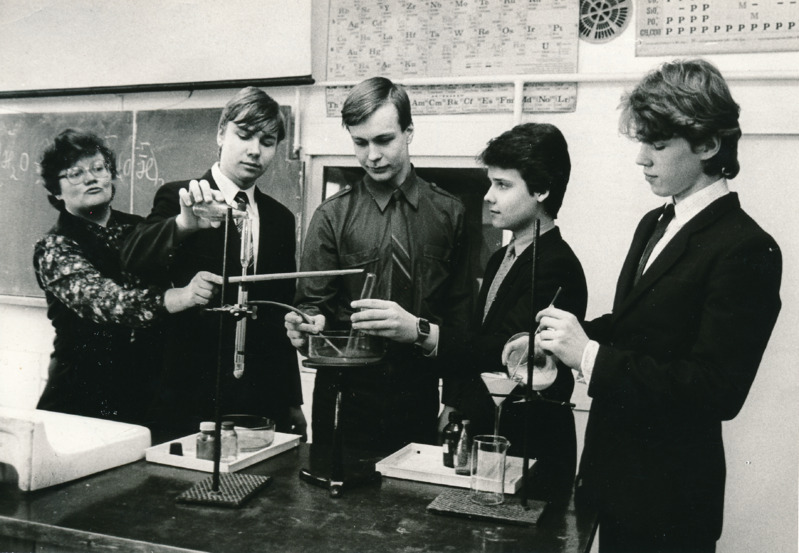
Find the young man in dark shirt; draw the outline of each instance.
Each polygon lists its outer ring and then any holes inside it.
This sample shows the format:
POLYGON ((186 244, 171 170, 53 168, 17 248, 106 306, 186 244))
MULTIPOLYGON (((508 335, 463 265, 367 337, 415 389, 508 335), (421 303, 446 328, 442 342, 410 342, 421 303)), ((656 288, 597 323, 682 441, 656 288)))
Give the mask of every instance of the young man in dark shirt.
MULTIPOLYGON (((420 347, 432 338, 424 332, 433 323, 465 324, 470 308, 471 279, 468 273, 464 226, 465 208, 459 199, 418 177, 412 165, 408 149, 414 132, 409 99, 403 88, 384 78, 374 77, 354 87, 341 109, 343 124, 349 131, 357 159, 366 173, 360 181, 323 202, 312 217, 303 248, 301 270, 361 268, 378 276, 373 297, 394 300, 414 315, 414 324, 421 330, 414 338, 420 347)), ((387 454, 411 442, 435 443, 439 401, 438 376, 428 366, 436 361, 425 357, 423 349, 410 344, 392 344, 381 366, 347 370, 347 394, 340 417, 346 447, 387 454)), ((294 345, 302 350, 307 346, 307 332, 318 332, 324 329, 350 329, 351 302, 360 297, 365 274, 341 277, 300 279, 295 304, 305 312, 314 316, 315 325, 304 324, 295 313, 286 314, 286 327, 294 345)), ((327 370, 317 371, 313 400, 312 433, 314 445, 330 443, 336 386, 327 370)))

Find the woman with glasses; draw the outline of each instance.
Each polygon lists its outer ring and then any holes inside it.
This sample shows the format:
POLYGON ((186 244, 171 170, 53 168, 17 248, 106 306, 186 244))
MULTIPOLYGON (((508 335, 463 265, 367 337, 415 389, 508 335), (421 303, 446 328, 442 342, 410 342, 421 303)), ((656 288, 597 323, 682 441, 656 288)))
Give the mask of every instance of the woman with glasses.
POLYGON ((122 243, 143 218, 111 209, 115 192, 114 181, 117 175, 115 155, 98 136, 68 128, 60 133, 44 153, 40 163, 43 182, 50 202, 59 212, 57 223, 34 247, 34 268, 39 285, 45 291, 49 317, 55 329, 54 351, 51 356, 48 382, 38 404, 38 409, 144 424, 152 376, 160 364, 160 340, 158 322, 165 314, 208 304, 222 280, 217 275, 201 272, 185 287, 166 290, 143 286, 137 278, 122 269, 119 253, 122 243))

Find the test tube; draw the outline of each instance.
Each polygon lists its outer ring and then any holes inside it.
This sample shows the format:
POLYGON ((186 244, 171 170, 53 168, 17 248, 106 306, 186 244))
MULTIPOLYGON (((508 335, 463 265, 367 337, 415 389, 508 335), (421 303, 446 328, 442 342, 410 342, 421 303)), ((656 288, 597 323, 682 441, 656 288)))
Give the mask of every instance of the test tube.
POLYGON ((376 273, 367 273, 365 279, 362 290, 361 294, 360 299, 367 299, 371 298, 374 288, 376 280, 376 273))
MULTIPOLYGON (((359 299, 370 299, 373 292, 376 281, 376 273, 367 273, 363 285, 361 295, 359 299)), ((362 332, 355 331, 353 328, 350 332, 347 343, 346 350, 347 356, 350 356, 357 351, 359 338, 363 336, 362 332)))

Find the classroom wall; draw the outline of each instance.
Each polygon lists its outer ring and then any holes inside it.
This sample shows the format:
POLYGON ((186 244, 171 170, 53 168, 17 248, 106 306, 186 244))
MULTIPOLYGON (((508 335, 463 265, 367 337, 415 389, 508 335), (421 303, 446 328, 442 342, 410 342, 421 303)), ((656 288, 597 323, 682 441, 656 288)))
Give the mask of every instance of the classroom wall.
MULTIPOLYGON (((790 53, 705 56, 727 74, 736 75, 730 86, 742 109, 743 138, 740 145, 741 173, 730 185, 740 194, 744 207, 774 236, 784 251, 783 309, 746 405, 736 419, 724 424, 728 474, 724 532, 718 547, 719 553, 786 552, 797 551, 797 486, 799 450, 799 406, 799 371, 794 370, 794 333, 799 323, 799 270, 796 253, 799 249, 799 220, 793 214, 799 202, 799 188, 794 184, 799 146, 799 113, 795 99, 799 84, 797 80, 745 79, 746 72, 790 73, 799 67, 799 53, 790 53)), ((621 37, 600 46, 580 42, 580 74, 615 75, 616 79, 580 82, 576 112, 567 114, 536 114, 523 116, 524 121, 545 121, 558 125, 567 137, 573 161, 572 177, 558 224, 585 266, 589 288, 589 317, 610 310, 615 281, 634 229, 642 213, 658 204, 633 161, 637 146, 617 134, 618 103, 621 93, 647 70, 666 58, 636 58, 634 54, 634 24, 621 37)), ((52 334, 40 300, 0 303, 0 404, 32 406, 43 383, 52 334)), ((280 103, 299 108, 301 153, 306 163, 306 219, 321 199, 320 167, 331 160, 352 160, 351 145, 337 118, 326 118, 323 88, 313 86, 301 88, 297 107, 294 87, 268 89, 280 103)), ((418 163, 474 166, 473 158, 490 138, 515 124, 511 115, 418 116, 411 151, 418 163)), ((0 111, 29 111, 220 108, 233 92, 229 90, 7 100, 0 101, 0 111)), ((316 81, 324 81, 327 1, 313 2, 313 71, 316 81)), ((578 402, 583 410, 588 407, 588 400, 578 388, 578 402)), ((587 413, 577 412, 580 429, 587 413)))

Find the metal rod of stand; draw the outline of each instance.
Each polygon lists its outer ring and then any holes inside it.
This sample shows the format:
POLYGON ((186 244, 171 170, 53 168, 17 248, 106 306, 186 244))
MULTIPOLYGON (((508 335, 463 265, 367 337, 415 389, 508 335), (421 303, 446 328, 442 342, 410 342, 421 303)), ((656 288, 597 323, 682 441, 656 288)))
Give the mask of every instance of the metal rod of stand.
POLYGON ((332 276, 341 276, 362 273, 365 269, 341 269, 339 270, 311 271, 306 271, 283 273, 277 273, 253 275, 234 276, 229 279, 230 284, 234 284, 244 282, 259 282, 275 280, 280 280, 302 278, 332 276))
POLYGON ((331 457, 331 465, 329 491, 330 496, 336 498, 342 495, 344 480, 343 445, 343 438, 340 424, 341 410, 341 405, 343 393, 342 387, 343 375, 341 370, 337 370, 335 375, 336 395, 334 415, 334 421, 331 457))
POLYGON ((534 347, 533 341, 535 337, 536 327, 535 294, 537 257, 537 244, 540 234, 540 221, 536 220, 534 238, 532 245, 531 298, 531 319, 528 351, 527 376, 527 382, 525 393, 527 401, 525 407, 524 428, 521 505, 526 508, 529 490, 529 433, 531 426, 531 413, 533 398, 534 347))
MULTIPOLYGON (((212 485, 212 492, 219 492, 220 476, 221 442, 221 408, 220 404, 221 394, 221 382, 223 366, 222 351, 222 346, 224 339, 224 327, 225 317, 223 313, 219 314, 219 333, 217 353, 217 369, 214 400, 215 419, 214 442, 212 485)), ((227 253, 230 222, 232 218, 232 208, 228 207, 224 221, 225 227, 223 248, 222 275, 222 282, 220 294, 220 307, 224 307, 225 303, 225 295, 228 282, 227 265, 227 253)))

